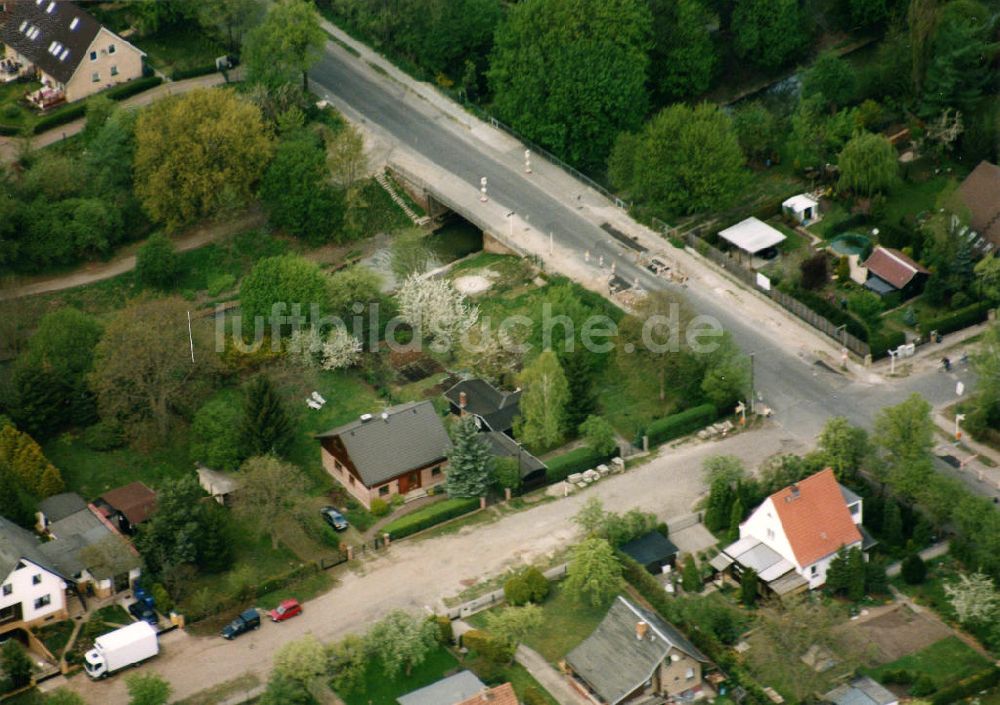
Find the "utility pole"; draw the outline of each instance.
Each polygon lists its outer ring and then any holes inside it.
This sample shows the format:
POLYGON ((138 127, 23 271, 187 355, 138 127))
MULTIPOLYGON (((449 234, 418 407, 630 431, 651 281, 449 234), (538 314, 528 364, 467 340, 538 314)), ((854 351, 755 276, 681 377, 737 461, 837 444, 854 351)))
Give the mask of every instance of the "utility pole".
POLYGON ((189 337, 189 344, 190 348, 191 360, 194 365, 195 359, 193 341, 193 334, 192 329, 191 314, 189 309, 187 312, 187 317, 189 337))
POLYGON ((756 396, 754 386, 754 367, 755 353, 751 352, 749 355, 750 361, 750 406, 751 414, 755 413, 756 405, 756 396))

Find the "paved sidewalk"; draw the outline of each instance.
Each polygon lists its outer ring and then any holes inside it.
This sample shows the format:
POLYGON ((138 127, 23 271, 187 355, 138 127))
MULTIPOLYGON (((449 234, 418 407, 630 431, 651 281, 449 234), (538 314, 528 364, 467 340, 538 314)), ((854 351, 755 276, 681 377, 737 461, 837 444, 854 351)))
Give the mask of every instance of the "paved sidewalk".
POLYGON ((591 701, 580 694, 567 682, 566 678, 553 667, 539 653, 522 644, 517 647, 515 655, 516 662, 522 666, 562 705, 594 705, 591 701))
MULTIPOLYGON (((926 548, 920 551, 919 555, 925 562, 947 554, 950 548, 949 541, 942 541, 926 548)), ((887 566, 886 571, 887 576, 892 577, 899 575, 901 568, 901 562, 897 561, 887 566)))
MULTIPOLYGON (((198 88, 209 87, 225 83, 225 79, 221 72, 179 81, 167 81, 158 86, 118 102, 118 106, 135 107, 149 104, 160 98, 176 94, 185 93, 198 88)), ((40 149, 79 133, 86 125, 85 117, 72 122, 50 129, 31 138, 32 149, 40 149)), ((17 159, 20 137, 0 137, 0 162, 9 162, 17 159)), ((231 80, 239 80, 239 68, 229 74, 231 80)))

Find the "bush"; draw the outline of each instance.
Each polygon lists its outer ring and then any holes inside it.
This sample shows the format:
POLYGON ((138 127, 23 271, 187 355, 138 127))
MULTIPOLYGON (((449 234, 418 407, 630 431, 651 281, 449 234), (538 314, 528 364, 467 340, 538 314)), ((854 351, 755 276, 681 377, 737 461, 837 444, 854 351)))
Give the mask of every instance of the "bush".
POLYGON ((174 603, 165 587, 159 583, 155 583, 151 589, 151 594, 155 602, 157 610, 163 614, 167 614, 173 609, 174 603))
POLYGON ((114 86, 101 93, 112 100, 120 101, 161 84, 163 79, 156 75, 145 77, 114 86))
POLYGON ((548 701, 545 697, 536 687, 530 685, 525 687, 522 693, 522 700, 525 705, 548 705, 548 701))
POLYGON ((549 484, 565 480, 569 475, 591 469, 611 459, 612 455, 603 455, 596 453, 588 447, 581 447, 556 457, 546 462, 546 479, 549 484))
POLYGON ((539 604, 546 598, 550 590, 550 584, 541 571, 534 567, 530 567, 507 580, 504 585, 504 595, 508 603, 515 606, 520 606, 528 603, 539 604))
POLYGON ((922 333, 929 334, 934 330, 942 335, 956 331, 982 322, 987 319, 989 310, 991 306, 990 302, 981 301, 936 318, 920 322, 919 328, 922 333))
POLYGON ((870 219, 868 215, 863 213, 859 213, 849 217, 830 226, 827 232, 827 238, 831 239, 836 235, 848 231, 865 227, 870 219))
POLYGON ((444 522, 471 512, 479 508, 479 498, 455 498, 434 503, 424 508, 395 520, 384 527, 383 532, 388 533, 393 540, 397 540, 444 522))
POLYGON ((927 674, 921 674, 911 687, 909 691, 911 695, 918 697, 926 696, 934 693, 937 689, 933 680, 927 674))
POLYGON ((651 446, 657 446, 669 441, 701 429, 715 421, 718 414, 713 404, 703 404, 655 421, 647 427, 646 432, 651 446))
POLYGON ((454 633, 451 620, 445 615, 435 615, 429 618, 435 624, 437 631, 437 639, 440 644, 447 647, 454 643, 454 633))
POLYGON ((115 423, 104 421, 99 422, 85 429, 82 435, 82 443, 91 450, 101 452, 113 450, 122 447, 125 443, 125 436, 120 426, 115 423))
POLYGON ((216 64, 213 63, 187 69, 175 69, 171 74, 171 80, 178 81, 211 74, 217 72, 216 64))
POLYGON ((892 330, 884 330, 876 334, 870 334, 869 339, 869 345, 873 359, 878 359, 887 355, 887 351, 895 349, 906 343, 906 336, 902 331, 892 330))
POLYGON ((915 679, 914 675, 909 671, 905 669, 887 670, 880 675, 879 680, 885 684, 908 685, 913 683, 915 679))
POLYGON ((507 664, 510 660, 511 656, 509 647, 498 640, 485 631, 474 629, 465 633, 461 638, 462 646, 476 653, 485 660, 494 664, 507 664))
POLYGON ((386 517, 391 511, 391 507, 386 501, 380 498, 376 498, 371 501, 370 509, 371 513, 377 517, 386 517))
POLYGON ((868 342, 869 332, 865 325, 856 318, 841 308, 831 303, 823 297, 813 292, 788 287, 784 289, 784 292, 796 299, 816 313, 822 316, 835 325, 845 325, 847 332, 859 339, 868 342))
POLYGON ((803 261, 800 265, 801 285, 804 289, 811 290, 819 289, 826 284, 828 277, 827 257, 825 252, 820 252, 815 255, 803 261))
POLYGON ((926 579, 927 570, 926 565, 922 558, 916 553, 909 555, 902 563, 901 568, 901 574, 905 582, 910 585, 917 585, 923 583, 926 579))
POLYGON ((214 297, 218 296, 225 291, 232 289, 237 282, 236 277, 231 274, 226 273, 212 276, 207 280, 207 292, 210 296, 214 297))
MULTIPOLYGON (((84 117, 86 111, 87 101, 80 101, 55 110, 41 117, 33 126, 33 132, 37 134, 68 123, 84 117)), ((134 80, 108 89, 100 94, 116 101, 120 101, 160 84, 162 80, 158 75, 134 80)))
POLYGON ((137 279, 142 285, 156 288, 165 289, 174 281, 178 267, 178 258, 174 244, 168 237, 160 233, 156 233, 150 237, 139 249, 136 256, 135 270, 137 279))

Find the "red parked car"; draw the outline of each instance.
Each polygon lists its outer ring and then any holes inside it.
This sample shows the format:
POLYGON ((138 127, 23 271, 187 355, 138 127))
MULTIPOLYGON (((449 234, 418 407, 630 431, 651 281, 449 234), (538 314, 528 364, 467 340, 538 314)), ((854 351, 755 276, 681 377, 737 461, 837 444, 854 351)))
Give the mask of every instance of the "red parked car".
POLYGON ((271 619, 275 622, 283 621, 302 613, 302 608, 299 602, 294 599, 289 599, 284 601, 275 609, 270 612, 271 619))

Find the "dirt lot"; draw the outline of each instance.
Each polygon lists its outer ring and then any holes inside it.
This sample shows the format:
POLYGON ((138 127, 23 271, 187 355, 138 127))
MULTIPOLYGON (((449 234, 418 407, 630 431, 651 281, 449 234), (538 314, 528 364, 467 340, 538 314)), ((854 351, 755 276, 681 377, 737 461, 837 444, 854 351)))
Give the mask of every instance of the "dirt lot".
POLYGON ((908 606, 896 604, 886 608, 877 608, 872 614, 844 625, 843 629, 849 633, 848 639, 865 644, 873 665, 879 665, 893 661, 924 648, 950 635, 950 631, 945 626, 911 610, 908 606))

